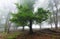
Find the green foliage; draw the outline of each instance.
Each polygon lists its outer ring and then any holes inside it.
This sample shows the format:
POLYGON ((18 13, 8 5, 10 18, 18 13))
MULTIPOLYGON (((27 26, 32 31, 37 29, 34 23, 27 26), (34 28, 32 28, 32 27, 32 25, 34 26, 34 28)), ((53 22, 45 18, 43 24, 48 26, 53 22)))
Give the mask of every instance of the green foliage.
POLYGON ((7 35, 6 39, 16 39, 16 37, 21 33, 19 32, 16 32, 8 34, 7 35))
POLYGON ((31 22, 36 21, 38 23, 40 23, 48 19, 49 15, 49 11, 47 10, 42 9, 44 8, 39 8, 37 13, 34 14, 32 10, 33 9, 29 9, 31 8, 27 5, 24 5, 24 6, 16 4, 18 11, 16 14, 12 14, 12 18, 13 17, 10 21, 15 23, 20 26, 25 26, 30 24, 27 23, 31 20, 33 21, 31 22))
POLYGON ((36 17, 36 22, 39 23, 43 22, 43 21, 47 20, 50 14, 49 10, 44 10, 43 8, 39 8, 37 13, 35 13, 36 17))
POLYGON ((9 20, 12 22, 16 23, 16 24, 21 26, 30 25, 28 24, 29 20, 33 20, 34 19, 34 15, 32 9, 33 11, 33 5, 35 0, 23 0, 23 4, 22 5, 16 4, 18 12, 16 13, 18 14, 12 14, 12 16, 13 18, 9 20))
POLYGON ((11 21, 17 24, 18 25, 22 25, 23 26, 28 25, 28 22, 31 18, 33 20, 34 15, 32 10, 27 6, 20 6, 17 4, 16 3, 18 11, 16 14, 12 14, 12 18, 13 17, 10 21, 11 21))

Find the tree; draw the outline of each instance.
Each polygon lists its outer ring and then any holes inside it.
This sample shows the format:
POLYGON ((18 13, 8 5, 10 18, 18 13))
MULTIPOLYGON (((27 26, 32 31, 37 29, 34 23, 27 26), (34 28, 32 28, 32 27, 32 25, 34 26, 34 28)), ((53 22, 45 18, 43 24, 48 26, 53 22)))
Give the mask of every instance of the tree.
POLYGON ((37 21, 41 23, 41 22, 46 20, 48 16, 48 11, 43 9, 43 8, 38 9, 38 13, 34 14, 30 7, 27 5, 24 6, 20 5, 20 7, 17 3, 17 8, 18 10, 16 14, 12 14, 12 18, 13 17, 10 21, 16 23, 17 25, 21 25, 24 26, 29 25, 30 31, 29 30, 30 34, 33 34, 32 23, 33 25, 34 21, 38 22, 37 21), (43 15, 43 13, 44 13, 44 14, 43 15))
MULTIPOLYGON (((21 1, 20 4, 20 5, 24 6, 28 5, 29 9, 31 9, 33 12, 34 8, 33 10, 33 5, 35 2, 35 0, 19 0, 21 1)), ((24 25, 23 28, 24 30, 24 25)))
POLYGON ((52 29, 52 23, 55 22, 54 13, 53 7, 54 7, 52 3, 52 0, 49 0, 48 8, 51 12, 48 22, 49 25, 50 23, 52 29), (53 14, 53 18, 52 16, 53 14))
POLYGON ((21 25, 24 26, 28 24, 29 21, 30 34, 31 33, 33 33, 32 28, 32 24, 34 17, 33 11, 28 7, 26 6, 20 6, 20 8, 17 4, 18 12, 16 14, 12 14, 13 18, 10 20, 13 22, 17 24, 17 25, 21 25))
MULTIPOLYGON (((52 14, 50 14, 48 21, 47 19, 48 24, 52 25, 51 26, 51 30, 53 27, 52 28, 53 24, 52 26, 54 19, 53 21, 52 14)), ((52 12, 51 11, 51 13, 52 13, 52 12)))
POLYGON ((52 10, 53 14, 54 22, 56 30, 58 27, 57 28, 58 24, 58 6, 60 2, 59 0, 49 0, 49 8, 52 10), (55 9, 57 10, 54 10, 55 9))
POLYGON ((9 12, 6 18, 5 30, 5 32, 9 33, 9 31, 11 24, 9 20, 10 18, 11 13, 9 12))
POLYGON ((57 0, 53 0, 54 4, 55 3, 56 12, 55 16, 56 14, 55 19, 55 27, 57 30, 58 26, 57 28, 58 24, 58 5, 59 1, 57 0))
MULTIPOLYGON (((38 8, 38 10, 36 14, 35 12, 36 18, 36 22, 39 23, 41 24, 39 25, 41 25, 42 22, 48 19, 48 18, 50 14, 49 10, 45 10, 42 8, 38 8)), ((40 27, 41 27, 41 26, 40 26, 40 27)))

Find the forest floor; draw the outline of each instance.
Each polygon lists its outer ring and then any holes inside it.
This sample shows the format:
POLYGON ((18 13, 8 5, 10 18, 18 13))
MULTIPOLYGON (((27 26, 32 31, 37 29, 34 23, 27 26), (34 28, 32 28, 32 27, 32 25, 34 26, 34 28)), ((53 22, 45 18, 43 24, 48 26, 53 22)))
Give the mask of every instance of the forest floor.
POLYGON ((34 30, 34 33, 33 34, 29 34, 29 32, 25 30, 25 31, 12 32, 8 34, 6 33, 0 33, 0 39, 60 39, 60 30, 59 29, 57 30, 53 29, 55 30, 51 29, 41 29, 43 30, 38 31, 40 30, 34 30))
POLYGON ((4 32, 0 32, 0 39, 14 39, 18 36, 16 35, 20 35, 21 32, 12 32, 8 33, 4 32))
POLYGON ((18 35, 16 39, 60 39, 60 32, 57 30, 45 29, 39 31, 32 33, 34 34, 29 34, 28 32, 24 32, 24 34, 20 35, 18 35))

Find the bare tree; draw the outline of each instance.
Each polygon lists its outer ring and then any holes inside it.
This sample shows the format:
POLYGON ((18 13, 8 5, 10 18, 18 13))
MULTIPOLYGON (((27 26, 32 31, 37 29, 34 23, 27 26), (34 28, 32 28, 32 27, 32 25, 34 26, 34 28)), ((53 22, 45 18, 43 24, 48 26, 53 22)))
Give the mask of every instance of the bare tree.
POLYGON ((55 19, 55 27, 57 30, 58 26, 58 10, 59 12, 58 7, 60 1, 58 0, 53 0, 55 8, 56 8, 55 19))
POLYGON ((53 14, 53 16, 55 27, 57 30, 58 26, 57 28, 58 24, 58 6, 60 1, 58 0, 49 0, 49 4, 51 5, 49 5, 51 10, 52 10, 53 14), (57 10, 54 10, 55 9, 57 10))
POLYGON ((6 20, 5 28, 5 32, 9 33, 9 31, 11 24, 9 20, 10 18, 10 11, 7 15, 6 20))
POLYGON ((54 6, 52 0, 49 0, 48 8, 51 12, 51 13, 49 17, 48 24, 50 24, 51 25, 51 29, 52 27, 52 23, 56 21, 55 20, 54 13, 55 13, 53 7, 54 9, 54 6), (52 18, 52 16, 53 16, 53 17, 52 18))

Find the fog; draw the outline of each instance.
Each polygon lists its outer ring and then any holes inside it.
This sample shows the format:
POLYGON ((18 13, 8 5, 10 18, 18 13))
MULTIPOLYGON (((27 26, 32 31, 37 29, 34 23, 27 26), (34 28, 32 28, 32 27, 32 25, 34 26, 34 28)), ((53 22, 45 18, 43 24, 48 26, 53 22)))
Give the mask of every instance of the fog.
MULTIPOLYGON (((6 18, 9 12, 16 12, 17 11, 15 3, 19 3, 22 4, 23 3, 22 0, 0 0, 0 28, 1 26, 0 30, 3 29, 4 29, 4 25, 6 22, 6 18)), ((48 5, 48 0, 35 0, 35 4, 33 5, 34 7, 34 11, 37 11, 37 8, 40 7, 45 8, 46 9, 48 5)), ((44 22, 42 26, 42 28, 51 28, 51 26, 46 22, 44 22)), ((40 25, 34 24, 33 23, 33 28, 39 28, 40 25)), ((53 26, 54 28, 54 23, 53 26)), ((27 28, 26 26, 25 28, 27 28)), ((20 27, 19 26, 19 28, 20 28, 20 27)))

